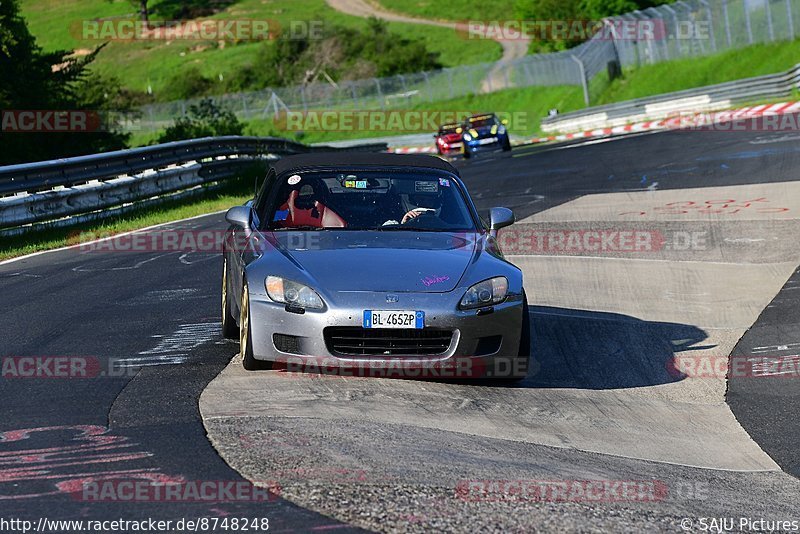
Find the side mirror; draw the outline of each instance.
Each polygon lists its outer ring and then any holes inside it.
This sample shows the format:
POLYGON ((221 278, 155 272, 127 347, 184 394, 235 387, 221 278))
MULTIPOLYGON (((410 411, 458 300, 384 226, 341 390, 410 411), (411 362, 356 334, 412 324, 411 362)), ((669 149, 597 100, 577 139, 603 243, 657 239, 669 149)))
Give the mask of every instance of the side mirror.
POLYGON ((502 207, 496 207, 490 209, 490 232, 492 236, 496 236, 498 230, 511 225, 515 223, 515 216, 512 210, 502 207))
POLYGON ((227 222, 231 224, 247 231, 250 231, 250 226, 252 214, 252 209, 248 206, 237 206, 229 209, 226 213, 225 218, 227 222))
POLYGON ((438 138, 438 134, 433 134, 433 138, 435 139, 438 138))
POLYGON ((504 119, 500 122, 504 125, 508 125, 509 121, 508 119, 504 119))

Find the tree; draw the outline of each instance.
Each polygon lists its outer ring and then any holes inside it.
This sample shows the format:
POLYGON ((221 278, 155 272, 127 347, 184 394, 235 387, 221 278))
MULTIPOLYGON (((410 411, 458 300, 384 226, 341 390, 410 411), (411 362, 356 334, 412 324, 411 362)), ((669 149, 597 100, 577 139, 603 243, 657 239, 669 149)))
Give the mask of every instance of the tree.
MULTIPOLYGON (((516 0, 515 9, 518 17, 527 20, 550 21, 578 21, 595 22, 606 18, 671 2, 673 0, 516 0)), ((532 42, 532 49, 537 52, 544 52, 569 48, 579 44, 584 40, 580 38, 566 40, 544 35, 532 42)))
MULTIPOLYGON (((61 112, 84 111, 88 114, 102 115, 111 110, 127 112, 133 109, 128 95, 121 90, 118 80, 91 75, 87 68, 101 50, 102 46, 84 57, 77 58, 67 51, 44 53, 37 45, 18 9, 18 0, 1 0, 0 5, 0 108, 5 113, 39 110, 61 112)), ((44 131, 25 132, 8 128, 0 133, 0 165, 72 156, 125 147, 128 136, 118 131, 117 123, 113 120, 105 128, 81 133, 44 131)))
POLYGON ((133 5, 138 7, 140 16, 142 21, 146 23, 149 21, 148 0, 130 0, 133 5))
MULTIPOLYGON (((138 13, 142 21, 148 24, 149 20, 149 10, 148 6, 149 0, 129 0, 132 6, 138 9, 138 13)), ((115 0, 105 0, 110 3, 115 0)))

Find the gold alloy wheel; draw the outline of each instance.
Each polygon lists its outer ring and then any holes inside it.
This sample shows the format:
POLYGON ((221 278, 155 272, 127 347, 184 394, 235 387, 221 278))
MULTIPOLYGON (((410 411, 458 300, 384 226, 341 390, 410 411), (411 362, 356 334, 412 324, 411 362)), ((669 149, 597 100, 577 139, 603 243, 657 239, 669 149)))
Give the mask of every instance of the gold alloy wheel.
POLYGON ((244 358, 247 353, 247 347, 249 336, 249 294, 246 284, 243 289, 242 300, 240 308, 241 311, 240 316, 240 355, 244 358))

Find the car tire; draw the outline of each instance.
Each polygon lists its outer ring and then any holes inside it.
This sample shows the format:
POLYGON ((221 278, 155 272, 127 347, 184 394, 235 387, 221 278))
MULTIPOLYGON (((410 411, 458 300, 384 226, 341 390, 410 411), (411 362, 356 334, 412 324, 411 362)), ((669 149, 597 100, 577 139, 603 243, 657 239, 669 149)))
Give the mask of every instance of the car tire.
POLYGON ((511 151, 512 149, 512 147, 510 143, 510 139, 507 137, 506 137, 502 145, 502 150, 505 151, 511 151))
POLYGON ((222 294, 222 334, 225 339, 238 339, 239 335, 239 329, 231 311, 231 303, 229 298, 230 294, 229 287, 227 263, 227 258, 223 258, 222 294))
POLYGON ((240 352, 242 356, 243 366, 247 371, 266 370, 271 369, 272 362, 255 359, 253 354, 252 337, 250 317, 249 294, 247 283, 243 280, 243 286, 242 299, 240 308, 241 312, 240 317, 240 352))
POLYGON ((471 158, 471 154, 469 150, 470 149, 465 148, 463 151, 463 155, 464 159, 469 159, 471 158))

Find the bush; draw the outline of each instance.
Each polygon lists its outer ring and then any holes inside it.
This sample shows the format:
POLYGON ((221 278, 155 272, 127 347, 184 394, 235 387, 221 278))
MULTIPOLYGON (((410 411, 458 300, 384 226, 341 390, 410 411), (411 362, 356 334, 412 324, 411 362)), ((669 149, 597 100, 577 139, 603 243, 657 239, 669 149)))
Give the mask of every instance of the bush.
POLYGON ((204 99, 199 104, 190 106, 188 114, 175 120, 173 126, 168 127, 164 133, 158 137, 158 142, 160 143, 205 137, 210 137, 232 135, 242 135, 244 126, 231 111, 218 106, 210 99, 204 99))
MULTIPOLYGON (((516 0, 515 9, 517 18, 531 20, 572 21, 598 21, 606 17, 619 15, 671 2, 674 0, 516 0)), ((540 53, 568 49, 581 43, 583 39, 566 40, 549 38, 545 35, 540 39, 531 40, 530 51, 534 53, 540 53)))
POLYGON ((438 69, 442 67, 438 60, 438 53, 429 51, 424 43, 408 40, 390 32, 385 22, 372 18, 364 31, 349 28, 335 27, 328 28, 322 39, 295 39, 281 38, 276 41, 262 44, 253 64, 243 67, 226 84, 226 90, 236 91, 302 84, 325 79, 325 74, 335 80, 352 79, 358 74, 366 74, 370 76, 387 76, 438 69))
POLYGON ((213 80, 204 76, 195 65, 185 72, 175 74, 169 81, 164 94, 167 100, 178 100, 194 98, 209 94, 210 91, 214 84, 213 80))

